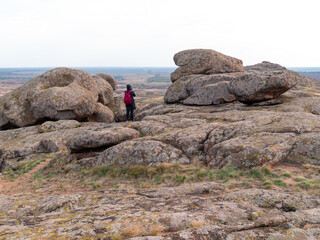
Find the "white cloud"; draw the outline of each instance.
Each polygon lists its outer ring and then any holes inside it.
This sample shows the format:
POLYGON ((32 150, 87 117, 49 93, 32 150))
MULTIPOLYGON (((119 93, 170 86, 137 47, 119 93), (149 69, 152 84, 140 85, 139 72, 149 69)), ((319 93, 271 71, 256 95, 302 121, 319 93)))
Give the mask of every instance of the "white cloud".
POLYGON ((247 64, 252 64, 266 60, 276 62, 286 66, 320 66, 319 47, 320 38, 319 27, 320 17, 318 13, 319 5, 316 0, 295 1, 279 0, 260 1, 248 0, 227 0, 223 1, 207 0, 190 1, 186 0, 89 0, 0 0, 0 67, 57 66, 173 66, 172 58, 174 53, 184 49, 195 48, 210 48, 241 59, 247 64))

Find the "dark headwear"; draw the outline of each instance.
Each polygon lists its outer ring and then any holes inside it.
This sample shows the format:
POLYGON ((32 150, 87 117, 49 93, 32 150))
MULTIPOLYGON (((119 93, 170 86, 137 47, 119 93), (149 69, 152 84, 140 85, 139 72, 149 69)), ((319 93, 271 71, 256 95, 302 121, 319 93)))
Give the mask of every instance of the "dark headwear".
POLYGON ((130 86, 128 83, 127 87, 127 91, 133 90, 132 89, 131 84, 130 86))

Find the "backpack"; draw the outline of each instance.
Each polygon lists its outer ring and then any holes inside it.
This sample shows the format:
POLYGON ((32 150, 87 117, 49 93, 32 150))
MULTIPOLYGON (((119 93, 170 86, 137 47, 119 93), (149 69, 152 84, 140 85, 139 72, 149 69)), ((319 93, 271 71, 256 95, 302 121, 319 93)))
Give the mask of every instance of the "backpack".
POLYGON ((132 104, 132 99, 130 93, 131 93, 131 89, 129 92, 125 91, 124 102, 126 105, 132 104))

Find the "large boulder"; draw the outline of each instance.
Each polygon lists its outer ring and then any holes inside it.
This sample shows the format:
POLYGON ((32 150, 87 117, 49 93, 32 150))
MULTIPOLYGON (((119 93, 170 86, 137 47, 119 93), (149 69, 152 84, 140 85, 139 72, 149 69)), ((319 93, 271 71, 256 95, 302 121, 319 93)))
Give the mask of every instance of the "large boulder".
POLYGON ((106 105, 112 102, 113 100, 113 89, 111 85, 106 81, 102 78, 97 76, 93 76, 94 79, 97 85, 98 93, 98 102, 103 103, 101 104, 106 105))
POLYGON ((104 104, 98 103, 97 103, 95 107, 95 109, 92 115, 88 117, 88 121, 93 122, 104 122, 109 123, 114 122, 114 114, 108 107, 103 105, 104 104))
POLYGON ((39 133, 51 132, 68 129, 77 128, 81 126, 81 123, 75 120, 60 120, 58 121, 48 121, 42 124, 38 127, 39 133))
POLYGON ((235 96, 229 93, 228 90, 228 82, 226 81, 222 81, 224 82, 219 82, 214 84, 210 84, 205 86, 201 88, 194 94, 189 97, 183 101, 183 104, 190 105, 217 105, 219 104, 231 102, 236 100, 235 96))
POLYGON ((243 65, 241 60, 231 57, 225 55, 216 51, 208 49, 193 49, 181 51, 174 55, 174 61, 177 66, 179 66, 171 75, 171 80, 173 82, 184 76, 196 74, 208 74, 223 73, 240 72, 244 71, 243 65))
MULTIPOLYGON (((188 98, 193 95, 195 95, 195 99, 197 95, 202 94, 206 86, 214 84, 221 82, 228 82, 232 80, 237 79, 237 77, 247 73, 231 73, 227 74, 221 74, 203 75, 197 74, 199 75, 194 75, 186 76, 181 78, 177 81, 170 85, 165 94, 164 99, 166 103, 178 103, 188 98)), ((204 105, 200 103, 202 102, 193 101, 193 105, 204 105)), ((220 87, 222 85, 214 85, 220 87)), ((211 85, 211 89, 213 89, 212 87, 211 85)))
POLYGON ((263 61, 263 62, 258 64, 247 66, 245 66, 245 70, 249 72, 256 71, 260 72, 271 71, 282 71, 287 70, 286 68, 278 64, 272 63, 267 61, 263 61))
POLYGON ((107 103, 107 107, 109 107, 114 114, 115 120, 117 122, 121 122, 126 120, 126 106, 124 102, 123 97, 122 95, 115 95, 111 102, 108 105, 107 103))
POLYGON ((240 75, 229 83, 229 92, 234 95, 238 101, 248 104, 264 101, 276 98, 288 90, 292 88, 297 85, 298 81, 298 77, 288 71, 266 71, 264 72, 253 72, 246 74, 240 75))
POLYGON ((64 119, 74 119, 81 120, 93 114, 98 98, 98 92, 96 83, 91 75, 84 71, 66 68, 56 68, 36 77, 32 79, 22 86, 0 98, 0 128, 4 128, 7 126, 13 126, 20 127, 34 124, 42 120, 47 119, 57 120, 64 119))
POLYGON ((153 166, 165 163, 172 163, 187 164, 191 161, 185 156, 183 154, 181 150, 177 149, 172 146, 158 141, 148 140, 140 140, 138 141, 128 141, 109 148, 102 153, 98 157, 97 164, 100 165, 104 164, 109 165, 115 165, 123 167, 128 167, 136 165, 153 166))
POLYGON ((263 133, 259 133, 248 136, 244 135, 227 140, 215 145, 210 148, 210 144, 205 144, 205 151, 208 165, 214 167, 222 167, 228 164, 242 168, 249 168, 266 164, 270 164, 274 165, 284 161, 289 153, 294 142, 295 133, 263 133))
POLYGON ((102 78, 112 86, 113 90, 116 90, 117 88, 117 83, 116 79, 109 75, 105 73, 100 73, 95 76, 97 76, 102 78))
POLYGON ((126 140, 130 140, 136 138, 140 136, 139 132, 133 129, 120 127, 115 127, 111 128, 98 130, 86 130, 78 131, 66 144, 69 152, 72 153, 77 152, 81 152, 85 150, 95 149, 103 147, 106 148, 114 145, 126 140))

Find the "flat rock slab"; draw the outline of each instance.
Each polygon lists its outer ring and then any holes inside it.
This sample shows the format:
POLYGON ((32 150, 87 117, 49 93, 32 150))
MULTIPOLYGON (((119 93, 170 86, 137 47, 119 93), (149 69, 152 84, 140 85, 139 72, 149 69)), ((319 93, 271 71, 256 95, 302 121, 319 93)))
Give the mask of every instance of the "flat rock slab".
POLYGON ((246 74, 244 74, 235 79, 230 82, 229 87, 229 92, 235 96, 238 101, 249 104, 268 100, 276 98, 285 92, 294 87, 298 83, 298 79, 296 75, 292 74, 288 71, 270 71, 266 72, 253 72, 246 74))
POLYGON ((183 101, 183 104, 190 105, 216 105, 231 102, 236 100, 235 96, 229 93, 228 90, 228 85, 229 83, 225 81, 221 82, 219 82, 214 84, 210 84, 205 86, 200 89, 195 93, 183 101))
POLYGON ((171 75, 171 80, 173 82, 184 76, 195 74, 205 74, 222 73, 239 72, 244 71, 243 65, 241 60, 231 57, 210 49, 193 49, 189 50, 186 50, 179 52, 174 55, 174 62, 179 68, 174 71, 171 75))
POLYGON ((25 196, 0 196, 1 203, 0 210, 3 214, 0 229, 2 236, 8 239, 31 239, 35 238, 48 239, 54 237, 58 239, 70 238, 75 239, 79 238, 98 239, 105 237, 110 237, 120 232, 125 228, 132 225, 138 225, 144 232, 134 239, 156 240, 160 239, 169 240, 204 239, 256 239, 261 240, 288 239, 293 236, 297 239, 316 239, 319 235, 320 212, 318 199, 314 196, 298 193, 299 194, 270 190, 248 189, 228 193, 216 183, 201 183, 185 184, 174 187, 163 187, 151 189, 114 189, 102 192, 89 192, 73 194, 55 194, 44 196, 29 195, 25 196), (307 207, 299 209, 295 212, 285 212, 279 207, 282 203, 282 199, 286 201, 296 202, 298 207, 300 200, 307 207), (146 236, 153 225, 162 226, 163 233, 158 236, 146 236), (252 213, 256 213, 256 218, 251 218, 252 213), (305 235, 311 238, 300 238, 305 235), (195 226, 200 222, 202 226, 195 226))
POLYGON ((246 73, 240 73, 228 73, 222 74, 200 75, 202 74, 184 76, 170 85, 165 94, 164 99, 165 103, 179 103, 193 95, 201 94, 208 85, 212 85, 221 82, 229 82, 246 73))
POLYGON ((117 145, 109 148, 99 155, 97 159, 97 165, 112 165, 124 167, 128 167, 136 165, 151 166, 156 166, 160 164, 166 163, 170 163, 187 164, 191 161, 184 155, 182 151, 172 146, 158 141, 150 140, 136 140, 134 141, 127 141, 117 145))
POLYGON ((104 129, 95 131, 93 130, 86 130, 76 133, 67 143, 67 147, 70 153, 80 152, 86 150, 94 149, 104 147, 106 148, 117 144, 121 142, 126 140, 130 140, 136 138, 140 136, 139 132, 133 129, 121 127, 114 127, 112 128, 104 129))

